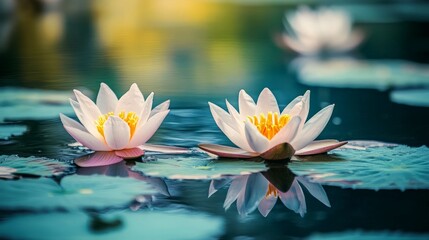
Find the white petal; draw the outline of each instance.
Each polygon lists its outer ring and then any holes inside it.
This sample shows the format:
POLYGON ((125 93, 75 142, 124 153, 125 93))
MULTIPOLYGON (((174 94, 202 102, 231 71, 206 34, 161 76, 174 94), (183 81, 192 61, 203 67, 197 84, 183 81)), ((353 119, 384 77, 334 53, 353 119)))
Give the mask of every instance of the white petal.
POLYGON ((261 113, 269 113, 267 112, 279 113, 279 109, 277 101, 275 97, 271 91, 267 88, 264 88, 260 94, 257 101, 256 112, 255 114, 258 115, 261 113))
POLYGON ((228 100, 224 100, 226 101, 227 108, 230 115, 237 121, 244 121, 245 119, 245 118, 241 116, 235 108, 230 104, 228 100))
POLYGON ((235 130, 238 127, 235 118, 234 120, 230 114, 229 114, 224 110, 218 106, 210 102, 209 103, 210 110, 212 114, 212 115, 216 122, 217 122, 217 120, 223 123, 228 125, 235 130))
POLYGON ((283 110, 281 114, 289 114, 289 113, 294 106, 302 100, 303 96, 299 96, 297 97, 288 104, 283 110))
POLYGON ((335 105, 329 105, 320 111, 310 119, 299 133, 299 134, 291 143, 295 150, 299 151, 300 150, 310 143, 319 136, 319 135, 323 130, 327 124, 332 114, 335 105))
POLYGON ((120 118, 116 116, 110 116, 107 120, 104 125, 104 134, 106 142, 109 147, 114 150, 120 150, 124 148, 128 144, 130 137, 130 129, 127 123, 120 118))
POLYGON ((235 148, 221 145, 211 144, 199 144, 199 148, 203 150, 216 155, 220 157, 231 158, 251 158, 256 157, 259 155, 254 153, 248 152, 239 148, 235 148))
POLYGON ((109 112, 114 112, 118 101, 117 97, 115 94, 105 83, 101 83, 100 86, 99 92, 97 98, 96 103, 102 114, 105 114, 109 112))
POLYGON ((137 128, 139 128, 142 124, 146 123, 151 113, 152 106, 153 102, 153 98, 154 94, 153 91, 147 98, 143 106, 143 108, 142 112, 140 116, 139 123, 138 121, 137 128))
POLYGON ((245 134, 247 141, 249 145, 253 150, 253 151, 258 153, 262 153, 269 149, 269 140, 259 132, 255 125, 254 125, 248 121, 246 121, 245 124, 245 134))
POLYGON ((168 101, 165 101, 157 106, 150 112, 150 116, 148 117, 151 117, 157 113, 168 109, 170 104, 170 100, 166 100, 168 101))
POLYGON ((286 193, 282 193, 280 192, 279 196, 284 205, 288 208, 301 215, 302 218, 306 212, 306 203, 304 194, 296 179, 294 179, 292 184, 290 188, 286 193))
POLYGON ((314 183, 309 181, 303 177, 296 177, 296 178, 310 193, 313 196, 325 205, 329 207, 331 207, 329 200, 326 193, 321 184, 317 183, 314 183))
POLYGON ((145 101, 143 96, 136 83, 132 84, 130 88, 119 100, 115 110, 115 114, 118 115, 121 111, 128 112, 133 112, 137 114, 137 116, 140 116, 141 112, 142 112, 145 101))
POLYGON ((131 148, 139 146, 145 144, 153 135, 162 123, 165 118, 169 112, 171 110, 166 110, 156 114, 150 118, 149 119, 146 123, 141 126, 135 131, 134 135, 128 145, 127 148, 131 148))
POLYGON ((91 134, 85 131, 83 131, 79 129, 67 126, 63 126, 66 130, 76 141, 80 143, 84 146, 92 150, 97 151, 110 151, 111 149, 105 144, 91 134))
POLYGON ((301 120, 300 116, 295 116, 288 122, 286 126, 285 126, 271 139, 269 144, 271 148, 281 143, 288 143, 292 141, 295 137, 298 132, 301 120))
POLYGON ((61 113, 60 114, 60 119, 63 125, 69 127, 75 128, 79 130, 87 132, 85 128, 81 124, 74 120, 68 117, 61 113))
POLYGON ((240 115, 244 117, 251 116, 255 115, 256 107, 256 105, 254 101, 244 90, 240 90, 239 95, 239 109, 240 115))
POLYGON ((101 134, 98 131, 96 127, 95 123, 102 114, 94 102, 79 91, 78 90, 74 90, 74 92, 78 101, 80 109, 82 113, 82 117, 81 122, 85 127, 89 133, 90 133, 101 140, 102 138, 101 134))
POLYGON ((314 141, 310 143, 303 148, 296 152, 295 155, 301 156, 318 154, 325 153, 332 150, 347 144, 347 141, 340 142, 337 140, 317 140, 319 141, 314 141))
POLYGON ((244 187, 245 187, 249 175, 244 175, 246 176, 239 176, 234 179, 231 184, 228 190, 224 203, 223 207, 224 207, 226 211, 231 205, 238 197, 239 195, 245 191, 244 187))

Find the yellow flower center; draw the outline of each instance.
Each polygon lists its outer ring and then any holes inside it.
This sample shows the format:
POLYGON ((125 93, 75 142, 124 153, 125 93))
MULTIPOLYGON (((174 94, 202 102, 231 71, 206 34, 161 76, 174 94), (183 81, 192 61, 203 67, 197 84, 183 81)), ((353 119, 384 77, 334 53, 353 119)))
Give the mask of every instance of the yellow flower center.
MULTIPOLYGON (((130 138, 132 137, 135 131, 139 118, 136 114, 135 112, 129 112, 127 113, 123 111, 118 114, 119 119, 120 118, 127 123, 130 129, 130 138)), ((104 125, 110 116, 114 116, 115 115, 112 111, 108 113, 100 116, 95 122, 97 129, 102 136, 104 137, 104 125)))
POLYGON ((269 113, 266 115, 262 113, 260 115, 248 116, 249 121, 257 127, 258 131, 268 139, 270 140, 288 123, 290 119, 290 115, 286 114, 279 115, 278 113, 267 112, 269 113))
POLYGON ((267 192, 266 193, 265 198, 267 198, 267 200, 270 196, 277 197, 278 195, 278 190, 270 183, 269 183, 267 192))

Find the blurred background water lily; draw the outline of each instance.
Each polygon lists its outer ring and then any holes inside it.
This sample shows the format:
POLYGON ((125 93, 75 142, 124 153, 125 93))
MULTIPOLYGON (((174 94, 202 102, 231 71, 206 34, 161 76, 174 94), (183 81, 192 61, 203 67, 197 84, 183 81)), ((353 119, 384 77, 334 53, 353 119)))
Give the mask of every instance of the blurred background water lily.
POLYGON ((327 152, 347 143, 334 140, 324 140, 314 141, 324 129, 328 122, 332 114, 334 106, 333 104, 326 107, 319 112, 306 122, 309 113, 310 91, 308 91, 302 96, 298 96, 292 101, 280 112, 276 99, 272 92, 266 87, 260 94, 256 103, 243 89, 239 94, 239 112, 226 100, 228 112, 214 104, 209 102, 211 113, 217 125, 222 131, 239 149, 215 144, 200 144, 199 147, 204 150, 220 157, 239 158, 251 158, 260 156, 265 159, 272 160, 284 159, 289 158, 293 155, 313 155, 327 152))
MULTIPOLYGON (((101 83, 99 92, 95 103, 90 99, 78 90, 74 90, 77 101, 70 99, 70 102, 80 122, 80 123, 60 113, 60 117, 65 129, 73 138, 84 146, 92 150, 102 152, 74 162, 79 166, 84 167, 98 166, 114 164, 124 159, 140 157, 144 154, 144 148, 142 145, 148 141, 160 126, 162 122, 169 112, 169 99, 152 109, 152 105, 154 93, 151 93, 146 100, 135 82, 130 88, 119 100, 113 91, 105 84, 101 83)), ((160 146, 157 150, 167 149, 169 148, 160 146)))
POLYGON ((305 198, 301 185, 305 187, 310 193, 314 197, 330 208, 330 202, 321 184, 313 183, 302 177, 297 177, 286 167, 281 168, 271 168, 265 172, 261 172, 248 175, 234 177, 226 180, 212 180, 209 191, 209 197, 222 187, 230 183, 230 184, 223 207, 227 210, 236 201, 237 209, 240 215, 248 215, 258 208, 259 211, 265 218, 274 207, 278 198, 288 208, 299 214, 303 217, 307 210, 305 198))
POLYGON ((345 11, 339 8, 327 7, 323 7, 313 10, 305 6, 302 6, 294 12, 285 13, 284 23, 286 31, 278 40, 279 45, 289 48, 296 52, 306 55, 315 55, 323 51, 330 52, 346 52, 353 49, 361 43, 364 37, 363 32, 353 29, 351 16, 345 11))

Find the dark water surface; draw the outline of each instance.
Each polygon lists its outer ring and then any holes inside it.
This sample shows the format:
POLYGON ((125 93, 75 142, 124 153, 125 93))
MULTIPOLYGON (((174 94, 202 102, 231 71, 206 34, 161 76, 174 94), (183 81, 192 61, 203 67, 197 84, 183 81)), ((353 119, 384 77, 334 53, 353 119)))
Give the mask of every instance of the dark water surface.
MULTIPOLYGON (((9 87, 70 91, 75 88, 84 89, 95 98, 100 82, 105 82, 120 96, 135 82, 146 96, 155 92, 155 104, 171 99, 171 112, 149 143, 195 148, 199 142, 232 145, 215 124, 207 104, 208 100, 225 108, 225 97, 236 107, 239 89, 244 89, 255 99, 264 86, 272 89, 281 107, 307 90, 311 90, 310 117, 328 104, 335 103, 335 109, 330 122, 318 139, 359 140, 371 140, 395 143, 416 147, 429 144, 429 107, 403 105, 390 101, 390 91, 399 88, 392 84, 384 90, 340 87, 307 86, 301 83, 291 64, 298 54, 278 48, 274 42, 274 36, 283 30, 282 19, 285 10, 294 9, 294 4, 245 4, 219 3, 215 1, 103 1, 66 1, 57 9, 42 11, 38 6, 26 3, 18 5, 15 13, 2 13, 2 25, 10 26, 11 30, 0 47, 0 90, 9 87)), ((208 237, 231 239, 299 239, 318 233, 331 233, 357 231, 356 238, 367 233, 381 233, 380 238, 402 233, 410 238, 429 233, 429 190, 366 190, 324 186, 331 207, 327 207, 304 190, 307 212, 303 217, 283 205, 279 200, 267 217, 263 217, 257 210, 247 216, 241 216, 236 209, 236 202, 226 212, 223 207, 228 188, 228 184, 208 199, 210 180, 165 180, 170 196, 158 194, 150 204, 141 206, 154 212, 167 210, 172 212, 184 210, 207 215, 222 222, 219 232, 208 237)), ((352 55, 359 59, 381 60, 385 59, 406 60, 416 64, 429 64, 428 33, 422 30, 427 29, 429 16, 408 13, 387 5, 383 13, 391 17, 389 21, 376 20, 371 14, 365 22, 365 15, 356 4, 348 4, 359 20, 356 24, 367 32, 367 39, 352 55)), ((5 124, 25 125, 29 129, 24 134, 0 141, 0 155, 11 155, 45 157, 69 162, 86 152, 66 145, 74 141, 63 128, 58 118, 35 120, 30 118, 16 120, 5 117, 5 124)), ((0 211, 0 225, 17 213, 13 211, 0 211)), ((1 99, 2 107, 14 104, 1 99)), ((408 89, 406 78, 400 89, 408 89)), ((418 85, 427 87, 429 83, 427 79, 418 85)), ((412 5, 410 9, 416 12, 420 5, 412 5)), ((374 7, 370 5, 361 5, 362 9, 374 7)))

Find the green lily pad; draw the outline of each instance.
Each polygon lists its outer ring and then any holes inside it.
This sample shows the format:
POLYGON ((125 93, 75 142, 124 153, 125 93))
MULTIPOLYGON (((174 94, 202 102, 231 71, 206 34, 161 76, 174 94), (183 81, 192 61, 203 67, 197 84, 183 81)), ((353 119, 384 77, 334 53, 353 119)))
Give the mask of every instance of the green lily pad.
POLYGON ((403 87, 429 85, 429 71, 427 65, 395 60, 388 60, 366 61, 347 58, 340 58, 336 59, 325 60, 311 59, 300 59, 297 63, 297 71, 300 82, 306 85, 313 86, 333 87, 344 88, 360 88, 384 90, 394 87, 403 87))
POLYGON ((312 161, 312 157, 301 158, 305 161, 294 161, 289 164, 289 168, 297 175, 303 175, 308 177, 314 182, 346 188, 371 189, 377 190, 382 189, 398 189, 402 190, 411 189, 429 189, 429 148, 423 146, 418 148, 401 145, 386 145, 388 146, 368 147, 362 149, 346 148, 331 151, 331 154, 321 155, 315 156, 316 161, 312 161))
POLYGON ((35 156, 27 157, 20 157, 16 155, 0 155, 0 166, 5 167, 16 169, 16 174, 26 174, 40 176, 47 176, 60 175, 73 169, 72 165, 65 162, 58 161, 58 160, 41 157, 33 157, 35 156))
POLYGON ((22 125, 0 125, 0 139, 7 140, 12 136, 19 136, 26 132, 27 131, 27 127, 22 125))
POLYGON ((173 211, 151 212, 147 211, 115 213, 103 214, 95 216, 90 216, 82 212, 64 213, 54 213, 16 216, 0 223, 0 238, 4 237, 12 239, 57 239, 59 235, 69 239, 148 239, 215 239, 223 233, 224 229, 224 224, 221 218, 204 214, 187 211, 173 211), (25 225, 25 231, 22 230, 25 225))
POLYGON ((429 89, 412 89, 408 90, 396 90, 391 92, 390 94, 390 98, 393 102, 406 105, 422 107, 429 107, 429 89))
POLYGON ((72 175, 64 177, 59 185, 55 180, 49 178, 29 179, 22 179, 15 181, 0 181, 0 188, 3 192, 0 196, 0 209, 29 210, 58 209, 58 208, 71 210, 81 208, 100 208, 124 206, 134 200, 137 195, 144 194, 155 194, 156 192, 148 183, 130 178, 112 177, 99 175, 83 176, 72 175))
POLYGON ((312 235, 306 239, 311 240, 347 240, 351 239, 374 240, 379 239, 394 240, 422 240, 429 239, 429 234, 403 233, 395 231, 396 232, 382 231, 372 231, 368 232, 364 231, 345 231, 347 232, 326 233, 320 234, 320 233, 312 235))
POLYGON ((185 155, 157 155, 151 156, 152 161, 138 162, 136 164, 131 170, 142 172, 145 175, 150 176, 163 177, 171 179, 214 179, 229 175, 243 175, 267 170, 267 168, 263 162, 259 162, 239 160, 234 160, 230 159, 226 160, 218 159, 213 159, 204 154, 189 154, 185 155))

